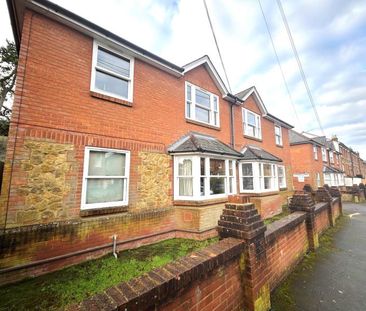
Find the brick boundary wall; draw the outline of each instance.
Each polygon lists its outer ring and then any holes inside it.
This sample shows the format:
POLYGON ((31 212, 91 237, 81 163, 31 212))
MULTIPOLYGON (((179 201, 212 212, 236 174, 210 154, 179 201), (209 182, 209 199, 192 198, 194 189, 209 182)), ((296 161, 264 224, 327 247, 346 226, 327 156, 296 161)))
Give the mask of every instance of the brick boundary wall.
POLYGON ((78 304, 69 306, 68 310, 176 310, 204 310, 242 310, 267 311, 271 309, 270 294, 296 266, 307 252, 319 247, 318 236, 328 227, 334 225, 337 217, 342 214, 342 203, 339 197, 328 196, 328 190, 322 188, 316 192, 316 197, 323 198, 324 202, 315 202, 310 194, 304 193, 295 194, 290 206, 294 212, 280 220, 265 226, 253 203, 247 203, 247 198, 240 199, 240 195, 230 198, 220 218, 218 229, 221 240, 210 246, 132 280, 117 285, 78 304))

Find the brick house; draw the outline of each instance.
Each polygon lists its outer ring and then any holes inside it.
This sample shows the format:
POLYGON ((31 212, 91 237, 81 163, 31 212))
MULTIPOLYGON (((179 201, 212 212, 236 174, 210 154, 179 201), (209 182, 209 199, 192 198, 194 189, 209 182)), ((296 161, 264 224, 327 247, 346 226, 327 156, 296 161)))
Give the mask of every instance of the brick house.
POLYGON ((255 88, 251 87, 235 95, 230 94, 209 58, 204 56, 182 67, 173 64, 48 1, 42 0, 27 1, 7 0, 19 56, 17 81, 2 188, 0 216, 4 245, 0 258, 1 271, 13 271, 6 281, 18 279, 26 275, 43 273, 112 251, 111 244, 114 240, 119 250, 173 237, 204 238, 215 235, 217 222, 228 196, 237 193, 248 194, 264 218, 281 212, 281 206, 292 192, 292 172, 290 156, 289 131, 292 126, 269 113, 255 88))
POLYGON ((293 171, 293 182, 295 190, 302 190, 305 184, 310 184, 314 190, 315 189, 325 184, 332 186, 343 186, 345 182, 344 179, 344 174, 341 163, 341 153, 337 138, 328 139, 324 136, 312 136, 301 134, 291 129, 290 134, 290 148, 293 171))
POLYGON ((345 186, 351 186, 354 184, 358 184, 365 181, 366 176, 366 172, 363 159, 360 157, 359 153, 348 147, 344 143, 340 142, 339 146, 342 157, 341 156, 342 167, 344 168, 345 176, 345 186))

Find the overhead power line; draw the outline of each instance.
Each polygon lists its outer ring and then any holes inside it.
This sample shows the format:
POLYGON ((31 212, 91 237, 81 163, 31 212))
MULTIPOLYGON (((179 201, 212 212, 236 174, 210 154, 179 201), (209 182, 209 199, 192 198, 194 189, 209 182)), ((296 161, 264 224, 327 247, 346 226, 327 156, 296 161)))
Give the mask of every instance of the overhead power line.
POLYGON ((295 114, 295 116, 302 128, 303 126, 303 125, 299 117, 298 116, 297 111, 290 92, 284 73, 278 54, 276 49, 272 35, 269 26, 268 22, 266 17, 260 0, 258 0, 258 1, 261 11, 266 27, 272 46, 282 77, 291 104, 295 114))
POLYGON ((283 22, 285 26, 287 34, 289 38, 293 52, 295 56, 300 72, 302 79, 306 89, 309 100, 311 104, 318 123, 323 135, 325 135, 324 130, 321 123, 318 112, 311 93, 302 65, 291 33, 287 20, 284 10, 282 6, 281 0, 276 0, 282 17, 283 22))
POLYGON ((211 30, 215 43, 218 53, 225 76, 228 86, 230 93, 232 92, 230 84, 225 67, 223 60, 218 43, 214 30, 211 20, 208 8, 206 2, 206 0, 203 0, 203 1, 208 19, 211 30))

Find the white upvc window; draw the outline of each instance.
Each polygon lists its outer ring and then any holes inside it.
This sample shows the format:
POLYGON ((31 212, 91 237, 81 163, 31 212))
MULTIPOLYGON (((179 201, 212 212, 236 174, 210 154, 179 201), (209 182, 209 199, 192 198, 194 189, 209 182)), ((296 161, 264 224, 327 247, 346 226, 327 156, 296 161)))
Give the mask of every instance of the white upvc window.
POLYGON ((329 155, 330 163, 334 163, 334 156, 332 151, 329 151, 329 155))
POLYGON ((317 160, 318 160, 318 149, 316 145, 313 145, 313 149, 314 159, 317 160))
POLYGON ((327 162, 327 157, 326 148, 322 147, 321 149, 322 153, 322 158, 323 162, 327 162))
POLYGON ((317 187, 321 187, 321 180, 320 173, 316 173, 316 181, 317 187))
POLYGON ((200 200, 224 197, 230 194, 236 194, 236 169, 235 160, 221 157, 197 155, 178 155, 174 157, 174 199, 179 200, 200 200))
POLYGON ((323 174, 324 178, 324 184, 328 184, 326 185, 331 186, 331 180, 332 182, 331 175, 330 173, 325 173, 323 174))
POLYGON ((285 167, 281 165, 278 165, 278 184, 280 189, 282 188, 286 188, 287 184, 286 186, 286 178, 285 167))
POLYGON ((82 196, 81 209, 91 209, 109 207, 125 206, 128 205, 129 172, 130 166, 130 152, 125 150, 106 149, 104 148, 86 147, 84 157, 84 168, 82 190, 82 196))
POLYGON ((281 126, 277 125, 275 125, 275 139, 276 145, 282 146, 283 145, 282 134, 282 130, 281 126))
POLYGON ((94 41, 93 52, 91 86, 91 90, 98 93, 132 102, 133 98, 133 83, 134 63, 134 59, 131 57, 101 45, 94 41))
POLYGON ((279 191, 279 180, 277 177, 277 165, 269 163, 259 162, 241 162, 239 166, 240 192, 258 193, 262 192, 279 191))
POLYGON ((219 105, 219 100, 217 96, 197 86, 190 83, 186 82, 186 113, 186 118, 206 124, 218 127, 220 126, 219 105))
POLYGON ((261 120, 259 115, 247 109, 243 108, 242 109, 243 130, 244 135, 260 139, 262 138, 261 127, 261 120))

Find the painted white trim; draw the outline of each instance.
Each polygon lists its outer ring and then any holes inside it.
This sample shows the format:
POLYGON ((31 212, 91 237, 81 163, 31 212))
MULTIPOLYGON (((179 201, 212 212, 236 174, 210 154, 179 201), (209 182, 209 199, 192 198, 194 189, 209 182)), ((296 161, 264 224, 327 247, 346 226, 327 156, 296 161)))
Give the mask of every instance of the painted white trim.
POLYGON ((283 138, 282 127, 278 124, 274 124, 275 134, 275 144, 279 146, 283 146, 283 138), (280 133, 279 138, 280 136, 280 143, 277 144, 276 137, 277 137, 276 132, 276 127, 279 128, 280 133))
POLYGON ((102 44, 94 40, 93 43, 93 47, 92 66, 91 75, 90 90, 94 92, 106 95, 115 98, 121 99, 133 103, 133 95, 134 73, 134 58, 128 55, 122 53, 109 47, 102 44), (99 47, 104 49, 125 59, 129 60, 130 64, 130 77, 122 76, 108 70, 104 69, 102 71, 112 76, 128 81, 128 97, 123 97, 113 93, 101 90, 95 87, 95 81, 97 66, 97 56, 99 47))
POLYGON ((207 69, 208 69, 210 75, 213 79, 216 85, 219 89, 223 96, 224 96, 228 93, 229 93, 227 88, 221 78, 213 64, 210 59, 207 55, 204 56, 187 64, 183 66, 184 70, 184 74, 197 67, 201 65, 205 64, 207 69))
MULTIPOLYGON (((219 97, 215 94, 204 89, 190 82, 186 81, 185 82, 185 118, 193 121, 212 126, 218 128, 220 127, 220 102, 219 97), (204 108, 209 111, 209 116, 211 122, 212 120, 212 123, 208 123, 197 119, 195 115, 195 108, 197 104, 196 101, 195 97, 195 93, 197 89, 209 95, 210 97, 210 109, 204 108), (191 101, 190 99, 191 107, 191 114, 192 115, 188 116, 187 105, 187 87, 190 86, 191 88, 191 101), (217 100, 217 112, 218 116, 217 120, 217 124, 213 124, 214 118, 214 98, 218 99, 217 100)), ((201 108, 200 104, 198 106, 201 108)))
POLYGON ((81 205, 81 210, 96 209, 101 208, 112 207, 127 206, 129 197, 129 183, 130 177, 129 179, 130 169, 130 151, 126 150, 122 150, 105 148, 86 146, 84 152, 83 177, 82 182, 81 205), (118 153, 124 154, 126 155, 125 160, 125 176, 104 176, 99 178, 123 178, 127 180, 124 184, 124 201, 109 202, 86 204, 86 190, 87 184, 86 180, 89 176, 88 175, 89 159, 90 151, 98 151, 118 153))
POLYGON ((243 133, 244 135, 258 139, 262 139, 262 137, 261 116, 254 112, 250 110, 243 107, 242 108, 242 125, 243 133), (248 121, 247 123, 248 112, 253 114, 255 116, 256 124, 256 129, 258 130, 258 134, 260 135, 251 135, 247 133, 247 131, 248 121))
POLYGON ((241 98, 243 101, 244 102, 248 99, 250 95, 254 94, 256 96, 254 97, 261 111, 262 115, 266 116, 268 112, 255 86, 254 86, 250 88, 250 89, 243 98, 241 98))
POLYGON ((231 194, 235 194, 237 182, 236 177, 236 160, 227 158, 228 157, 208 156, 207 154, 203 155, 183 155, 179 154, 174 156, 173 159, 174 164, 173 167, 173 178, 174 200, 202 201, 203 200, 219 198, 224 198, 231 194), (216 176, 210 176, 210 159, 219 159, 225 161, 225 176, 222 175, 218 176, 225 178, 225 193, 213 195, 209 194, 210 190, 210 178, 216 176), (183 196, 179 195, 179 179, 178 172, 179 170, 178 165, 179 159, 192 159, 192 174, 193 196, 183 196), (200 192, 200 182, 201 174, 200 161, 201 157, 205 159, 205 175, 201 175, 206 178, 205 187, 205 191, 206 195, 202 196, 200 192), (230 179, 228 167, 230 161, 234 161, 234 185, 233 192, 229 194, 229 181, 230 179))

